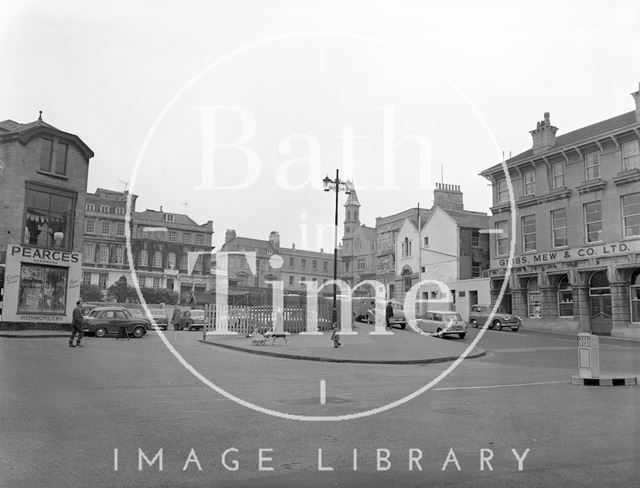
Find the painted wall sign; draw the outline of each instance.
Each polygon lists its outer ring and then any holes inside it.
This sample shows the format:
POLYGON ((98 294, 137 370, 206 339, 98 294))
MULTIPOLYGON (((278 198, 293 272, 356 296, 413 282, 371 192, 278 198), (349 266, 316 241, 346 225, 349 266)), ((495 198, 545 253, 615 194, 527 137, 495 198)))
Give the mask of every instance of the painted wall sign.
POLYGON ((2 322, 31 322, 70 323, 75 302, 79 299, 80 284, 82 275, 80 253, 56 249, 46 249, 10 244, 7 247, 7 255, 5 269, 5 284, 2 317, 2 322))
MULTIPOLYGON (((583 260, 596 257, 604 257, 622 255, 640 251, 640 241, 627 241, 625 242, 617 242, 592 246, 564 249, 560 250, 526 254, 515 256, 511 260, 512 267, 539 265, 578 260, 583 260)), ((509 263, 509 258, 504 258, 491 259, 491 268, 495 269, 506 268, 509 263)))

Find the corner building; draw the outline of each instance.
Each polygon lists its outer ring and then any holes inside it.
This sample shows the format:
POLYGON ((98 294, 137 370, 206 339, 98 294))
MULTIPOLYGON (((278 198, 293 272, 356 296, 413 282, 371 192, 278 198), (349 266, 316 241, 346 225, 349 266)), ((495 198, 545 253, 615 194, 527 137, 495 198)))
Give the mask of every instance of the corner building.
POLYGON ((636 110, 557 136, 548 112, 532 131, 532 147, 504 162, 513 189, 515 217, 503 164, 493 166, 480 173, 491 182, 493 189, 491 260, 491 294, 494 304, 503 285, 505 290, 501 305, 522 317, 525 327, 640 338, 640 91, 632 93, 636 110), (509 263, 511 240, 515 240, 515 253, 509 263), (508 264, 512 271, 505 285, 508 264), (512 230, 512 217, 516 226, 512 230))
POLYGON ((79 295, 81 275, 84 212, 89 163, 94 153, 78 136, 61 130, 43 121, 41 115, 36 121, 24 124, 10 120, 0 121, 0 194, 2 198, 0 205, 0 321, 4 323, 24 322, 58 324, 69 324, 72 319, 72 312, 79 295))

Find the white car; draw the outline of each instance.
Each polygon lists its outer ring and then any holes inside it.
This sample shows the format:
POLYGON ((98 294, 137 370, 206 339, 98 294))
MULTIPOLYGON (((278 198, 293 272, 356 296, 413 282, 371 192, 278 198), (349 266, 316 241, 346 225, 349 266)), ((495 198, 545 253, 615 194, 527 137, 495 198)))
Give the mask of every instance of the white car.
POLYGON ((448 336, 457 335, 461 340, 466 336, 467 324, 463 321, 461 317, 457 312, 445 311, 430 311, 425 313, 423 317, 417 319, 417 327, 424 332, 428 333, 441 338, 448 336))

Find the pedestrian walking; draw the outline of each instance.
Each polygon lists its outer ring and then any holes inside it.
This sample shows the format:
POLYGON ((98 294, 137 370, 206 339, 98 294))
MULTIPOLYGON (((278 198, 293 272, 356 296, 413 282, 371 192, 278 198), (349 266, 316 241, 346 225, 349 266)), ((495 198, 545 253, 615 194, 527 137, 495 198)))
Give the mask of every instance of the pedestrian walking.
POLYGON ((176 305, 173 311, 172 318, 172 322, 175 330, 177 324, 180 320, 181 316, 181 312, 180 308, 176 305))
POLYGON ((334 347, 334 348, 338 348, 341 345, 340 340, 340 335, 338 332, 338 327, 337 323, 333 323, 332 329, 331 340, 333 341, 334 347))
POLYGON ((69 347, 84 347, 80 344, 83 337, 83 318, 81 304, 80 300, 76 302, 76 306, 73 311, 72 318, 72 330, 71 335, 69 339, 69 347), (75 345, 72 343, 77 333, 78 337, 75 345))
POLYGON ((393 302, 389 301, 386 307, 385 315, 386 327, 386 328, 390 328, 391 327, 390 322, 390 318, 394 316, 393 310, 392 303, 393 302))

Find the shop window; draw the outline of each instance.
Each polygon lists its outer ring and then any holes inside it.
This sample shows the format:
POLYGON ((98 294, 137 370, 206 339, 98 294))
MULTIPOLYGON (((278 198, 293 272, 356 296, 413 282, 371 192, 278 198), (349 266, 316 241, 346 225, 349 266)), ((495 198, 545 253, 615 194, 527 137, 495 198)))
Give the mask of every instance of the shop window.
POLYGON ((584 205, 585 235, 587 243, 602 241, 602 217, 601 204, 600 200, 595 202, 591 202, 584 205))
MULTIPOLYGON (((479 230, 477 229, 473 229, 471 235, 471 239, 472 247, 476 248, 479 247, 479 230)), ((428 244, 428 238, 425 237, 426 241, 425 242, 425 248, 428 244)))
POLYGON ((75 193, 28 182, 26 187, 24 232, 23 243, 41 247, 58 248, 70 250, 72 246, 75 202, 75 193))
POLYGON ((18 313, 65 313, 66 305, 66 298, 68 275, 68 268, 57 267, 53 266, 45 266, 30 264, 22 264, 20 272, 20 281, 18 305, 18 313))
POLYGON ((640 168, 640 146, 638 140, 634 140, 622 144, 622 164, 623 170, 626 170, 634 168, 640 168))
POLYGON ((552 178, 552 188, 557 189, 562 188, 566 186, 566 165, 565 161, 561 161, 552 164, 551 168, 552 178))
POLYGON ((522 226, 523 248, 523 252, 535 251, 537 247, 536 244, 536 219, 535 215, 531 215, 522 217, 522 226))
POLYGON ((558 288, 558 313, 559 317, 573 317, 573 294, 572 287, 565 275, 560 282, 558 288))
POLYGON ((624 237, 640 236, 640 193, 635 193, 633 194, 622 196, 623 221, 624 231, 624 237))
POLYGON ((596 152, 587 153, 584 158, 585 162, 585 177, 587 181, 594 179, 599 178, 600 175, 599 170, 600 167, 599 152, 595 151, 596 152))
POLYGON ((552 247, 556 248, 559 247, 563 247, 568 246, 567 231, 566 208, 551 211, 552 235, 552 247))
POLYGON ((528 170, 524 172, 523 177, 524 188, 523 188, 525 196, 535 195, 535 170, 528 170))
POLYGON ((411 271, 409 268, 405 268, 402 272, 402 275, 403 289, 405 293, 409 291, 411 289, 412 283, 411 275, 411 271))
POLYGON ((631 280, 630 293, 631 322, 636 323, 640 323, 640 269, 634 273, 631 280))
POLYGON ((531 318, 541 318, 541 294, 538 287, 537 278, 530 278, 527 285, 528 309, 528 316, 531 318))
POLYGON ((607 275, 605 271, 600 271, 593 274, 590 280, 590 290, 589 292, 591 296, 607 295, 611 294, 609 282, 607 275))
POLYGON ((106 273, 100 273, 99 276, 99 285, 100 289, 106 289, 107 287, 108 274, 106 273))

